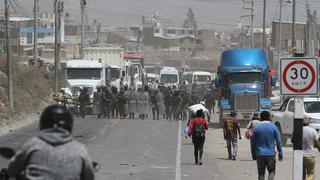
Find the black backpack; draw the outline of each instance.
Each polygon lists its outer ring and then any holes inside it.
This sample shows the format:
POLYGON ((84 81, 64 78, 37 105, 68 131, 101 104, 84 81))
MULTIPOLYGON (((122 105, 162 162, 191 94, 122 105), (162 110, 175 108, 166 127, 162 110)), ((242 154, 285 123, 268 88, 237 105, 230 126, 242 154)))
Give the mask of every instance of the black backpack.
POLYGON ((192 136, 199 137, 203 137, 205 134, 205 130, 201 124, 197 123, 196 123, 193 129, 193 131, 192 136))

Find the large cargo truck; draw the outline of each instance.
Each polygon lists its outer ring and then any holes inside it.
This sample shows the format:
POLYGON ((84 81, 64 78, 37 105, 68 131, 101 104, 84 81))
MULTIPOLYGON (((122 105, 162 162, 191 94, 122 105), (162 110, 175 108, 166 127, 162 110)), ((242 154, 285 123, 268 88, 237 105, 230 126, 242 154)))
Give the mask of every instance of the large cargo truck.
POLYGON ((237 118, 241 121, 249 120, 253 115, 255 113, 259 113, 265 110, 270 111, 272 107, 270 98, 271 92, 271 86, 275 83, 275 79, 269 75, 270 66, 265 51, 258 49, 234 49, 223 52, 220 60, 220 64, 218 68, 218 72, 215 85, 218 91, 218 97, 220 112, 220 123, 222 123, 224 118, 226 118, 232 111, 236 111, 238 115, 237 118))

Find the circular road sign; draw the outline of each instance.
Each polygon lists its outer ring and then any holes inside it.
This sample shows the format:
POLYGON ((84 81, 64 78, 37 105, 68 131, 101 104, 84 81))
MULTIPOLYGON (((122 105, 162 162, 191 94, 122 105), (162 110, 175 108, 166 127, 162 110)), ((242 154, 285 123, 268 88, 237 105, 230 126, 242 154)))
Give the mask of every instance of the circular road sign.
POLYGON ((281 94, 292 95, 314 95, 318 93, 318 66, 317 59, 313 58, 312 59, 304 58, 296 59, 298 58, 284 58, 286 59, 281 59, 281 94))

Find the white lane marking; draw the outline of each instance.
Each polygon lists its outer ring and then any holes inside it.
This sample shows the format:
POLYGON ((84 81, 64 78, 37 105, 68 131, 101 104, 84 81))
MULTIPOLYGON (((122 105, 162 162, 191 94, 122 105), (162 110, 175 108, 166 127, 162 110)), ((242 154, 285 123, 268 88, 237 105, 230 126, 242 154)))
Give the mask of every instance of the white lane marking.
POLYGON ((182 121, 179 121, 178 126, 178 132, 177 147, 176 162, 176 173, 175 180, 181 180, 181 135, 182 125, 182 121))

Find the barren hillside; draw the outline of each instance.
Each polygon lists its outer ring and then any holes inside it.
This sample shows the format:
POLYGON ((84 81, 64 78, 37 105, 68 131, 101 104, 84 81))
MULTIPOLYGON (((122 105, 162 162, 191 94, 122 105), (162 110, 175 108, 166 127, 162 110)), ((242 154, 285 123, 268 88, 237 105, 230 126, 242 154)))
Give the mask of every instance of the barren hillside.
POLYGON ((31 113, 36 111, 42 101, 48 101, 50 95, 51 89, 51 82, 49 74, 40 70, 36 71, 31 67, 18 63, 13 63, 13 84, 14 106, 15 110, 13 114, 10 114, 8 110, 7 92, 7 77, 5 73, 6 71, 5 61, 0 57, 0 119, 8 119, 13 115, 22 114, 26 114, 31 113))

